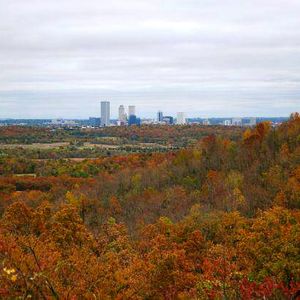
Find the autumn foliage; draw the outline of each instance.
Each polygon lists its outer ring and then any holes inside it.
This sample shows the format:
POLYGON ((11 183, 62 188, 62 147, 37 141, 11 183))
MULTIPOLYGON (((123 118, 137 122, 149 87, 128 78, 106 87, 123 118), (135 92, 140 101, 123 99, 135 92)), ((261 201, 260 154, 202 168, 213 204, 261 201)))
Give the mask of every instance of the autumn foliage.
MULTIPOLYGON (((66 160, 47 161, 39 163, 37 177, 17 176, 13 171, 0 177, 0 299, 168 299, 296 299, 300 289, 300 120, 299 114, 293 114, 289 121, 274 129, 267 123, 258 124, 255 128, 244 131, 238 139, 209 134, 191 146, 165 153, 133 154, 73 162, 66 160)), ((9 168, 9 160, 2 159, 2 168, 9 168)), ((24 161, 24 169, 33 162, 24 161)))

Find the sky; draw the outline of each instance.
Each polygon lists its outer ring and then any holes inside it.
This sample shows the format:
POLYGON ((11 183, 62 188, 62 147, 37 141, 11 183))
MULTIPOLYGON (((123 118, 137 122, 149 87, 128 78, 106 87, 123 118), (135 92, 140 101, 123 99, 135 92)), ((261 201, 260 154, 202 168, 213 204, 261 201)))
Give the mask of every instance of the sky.
POLYGON ((0 118, 83 118, 100 115, 100 100, 111 101, 111 115, 116 118, 119 105, 136 105, 137 114, 142 117, 154 117, 159 109, 166 115, 174 115, 179 111, 185 112, 188 117, 285 116, 300 109, 300 0, 105 0, 0 0, 0 118))

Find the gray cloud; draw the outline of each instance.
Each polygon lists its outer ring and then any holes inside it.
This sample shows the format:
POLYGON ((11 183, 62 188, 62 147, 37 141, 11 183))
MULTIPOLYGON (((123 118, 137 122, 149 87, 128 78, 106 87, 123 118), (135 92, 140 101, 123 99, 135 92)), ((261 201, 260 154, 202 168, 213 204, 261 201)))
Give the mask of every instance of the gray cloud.
POLYGON ((300 109, 300 2, 296 0, 255 0, 249 1, 227 0, 153 0, 149 1, 141 0, 89 0, 85 1, 73 0, 0 0, 0 117, 84 117, 97 114, 100 100, 105 98, 111 101, 114 115, 119 104, 135 104, 142 116, 152 115, 159 108, 171 114, 181 109, 191 116, 286 115, 300 109))

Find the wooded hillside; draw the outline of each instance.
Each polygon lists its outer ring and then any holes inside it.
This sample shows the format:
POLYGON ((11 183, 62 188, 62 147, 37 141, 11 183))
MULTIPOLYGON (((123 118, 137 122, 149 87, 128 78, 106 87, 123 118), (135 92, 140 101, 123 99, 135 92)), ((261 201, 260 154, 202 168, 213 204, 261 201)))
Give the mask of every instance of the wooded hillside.
MULTIPOLYGON (((300 288, 300 117, 296 112, 289 121, 276 128, 272 128, 269 123, 260 123, 255 128, 233 133, 211 132, 188 146, 162 153, 151 152, 99 157, 77 161, 65 159, 36 160, 32 158, 4 155, 0 157, 0 244, 0 298, 71 299, 292 299, 300 288), (31 176, 15 176, 21 174, 34 174, 31 176)), ((180 135, 171 138, 178 142, 180 135)), ((48 134, 43 131, 43 139, 48 134)))

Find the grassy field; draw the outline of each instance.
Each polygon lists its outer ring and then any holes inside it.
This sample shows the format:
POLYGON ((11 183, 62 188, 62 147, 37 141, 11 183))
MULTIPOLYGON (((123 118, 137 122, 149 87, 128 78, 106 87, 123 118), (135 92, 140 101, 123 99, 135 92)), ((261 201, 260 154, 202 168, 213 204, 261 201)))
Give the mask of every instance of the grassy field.
MULTIPOLYGON (((91 148, 112 149, 116 149, 122 147, 148 148, 162 148, 166 149, 170 147, 162 145, 155 143, 146 143, 124 144, 120 145, 104 144, 100 144, 96 143, 87 142, 82 144, 84 145, 77 147, 81 149, 87 148, 91 148)), ((14 149, 18 148, 27 149, 42 149, 40 150, 48 149, 52 149, 71 146, 72 145, 68 142, 60 142, 56 143, 43 143, 21 144, 0 144, 0 149, 14 149)))
POLYGON ((69 146, 71 144, 68 142, 60 142, 56 143, 41 143, 23 144, 0 144, 0 149, 14 149, 18 148, 29 149, 51 149, 69 146))

